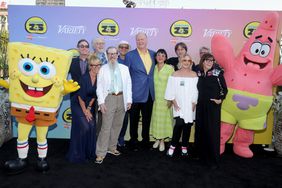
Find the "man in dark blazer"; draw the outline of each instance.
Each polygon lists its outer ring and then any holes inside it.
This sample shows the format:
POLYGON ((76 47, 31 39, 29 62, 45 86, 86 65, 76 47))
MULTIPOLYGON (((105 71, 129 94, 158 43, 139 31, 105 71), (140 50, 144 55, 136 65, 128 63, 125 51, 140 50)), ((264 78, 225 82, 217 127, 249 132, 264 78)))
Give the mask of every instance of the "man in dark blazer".
POLYGON ((138 138, 138 125, 140 117, 140 110, 142 117, 142 146, 145 148, 149 148, 149 134, 152 109, 154 98, 154 89, 153 76, 155 64, 155 60, 154 58, 155 52, 147 48, 148 41, 146 33, 138 33, 136 36, 136 42, 137 48, 127 53, 125 59, 125 63, 129 68, 130 73, 132 81, 132 95, 133 101, 130 113, 130 145, 132 149, 137 150, 138 138))
POLYGON ((72 62, 70 67, 70 71, 69 71, 71 75, 73 81, 79 82, 82 75, 87 71, 88 71, 88 67, 87 58, 89 54, 89 44, 87 40, 84 39, 80 39, 77 44, 77 48, 78 50, 80 55, 79 56, 72 59, 72 62))
MULTIPOLYGON (((89 44, 87 40, 83 39, 80 39, 77 44, 77 48, 78 50, 80 55, 79 56, 72 59, 72 63, 71 64, 69 73, 70 73, 72 80, 73 80, 79 83, 80 81, 81 76, 86 72, 88 71, 88 65, 87 58, 89 54, 89 44)), ((78 106, 77 92, 74 92, 70 94, 70 98, 71 106, 70 104, 72 114, 72 118, 76 117, 76 116, 75 112, 77 111, 76 108, 78 108, 79 104, 78 106)), ((73 127, 73 123, 72 121, 72 125, 73 127)))

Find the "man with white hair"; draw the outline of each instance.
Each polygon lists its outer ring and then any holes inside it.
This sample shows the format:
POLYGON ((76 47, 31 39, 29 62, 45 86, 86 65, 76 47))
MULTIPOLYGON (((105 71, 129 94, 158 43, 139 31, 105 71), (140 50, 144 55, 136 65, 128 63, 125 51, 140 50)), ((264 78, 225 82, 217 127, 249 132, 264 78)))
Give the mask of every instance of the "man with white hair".
MULTIPOLYGON (((105 40, 103 38, 99 37, 94 39, 93 38, 92 44, 92 48, 93 46, 94 53, 100 60, 102 64, 103 65, 107 64, 108 61, 106 52, 105 51, 105 40)), ((102 116, 101 111, 98 111, 98 106, 95 107, 96 121, 96 134, 98 137, 101 128, 102 120, 102 116)))
POLYGON ((130 145, 133 150, 138 150, 138 125, 140 117, 140 110, 142 115, 142 145, 145 149, 150 148, 149 141, 150 137, 149 136, 151 116, 153 103, 155 95, 154 92, 154 85, 153 81, 155 62, 155 52, 147 48, 148 40, 147 35, 141 32, 136 35, 136 44, 137 48, 131 51, 126 54, 125 62, 129 69, 131 75, 132 83, 132 94, 133 101, 131 110, 130 115, 130 145))
POLYGON ((109 47, 107 50, 108 60, 109 60, 107 64, 101 67, 98 75, 97 82, 97 88, 98 104, 102 113, 102 126, 97 140, 96 153, 97 157, 96 159, 96 163, 101 164, 107 153, 117 156, 121 154, 117 149, 117 142, 120 131, 122 127, 125 112, 131 108, 132 100, 132 88, 130 74, 127 66, 118 63, 117 59, 118 57, 118 50, 114 47, 109 47))
POLYGON ((94 50, 94 54, 101 60, 102 64, 102 65, 107 64, 107 56, 105 52, 105 40, 102 38, 97 38, 92 41, 92 46, 94 50))

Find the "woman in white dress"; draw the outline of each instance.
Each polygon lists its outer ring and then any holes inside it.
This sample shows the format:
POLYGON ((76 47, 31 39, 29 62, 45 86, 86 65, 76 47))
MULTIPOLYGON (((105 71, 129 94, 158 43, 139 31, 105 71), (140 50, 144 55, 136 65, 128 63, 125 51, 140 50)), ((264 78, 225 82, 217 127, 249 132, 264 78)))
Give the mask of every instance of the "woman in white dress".
POLYGON ((181 66, 180 70, 174 72, 172 76, 170 76, 168 82, 165 95, 165 99, 171 101, 173 106, 173 116, 175 120, 175 125, 173 131, 172 139, 170 147, 168 151, 167 150, 167 155, 172 157, 174 153, 175 148, 182 134, 182 143, 181 152, 182 156, 187 156, 188 152, 187 148, 190 136, 191 127, 195 118, 195 110, 198 96, 198 92, 197 87, 198 78, 196 74, 192 69, 193 62, 190 56, 187 54, 180 60, 181 66))

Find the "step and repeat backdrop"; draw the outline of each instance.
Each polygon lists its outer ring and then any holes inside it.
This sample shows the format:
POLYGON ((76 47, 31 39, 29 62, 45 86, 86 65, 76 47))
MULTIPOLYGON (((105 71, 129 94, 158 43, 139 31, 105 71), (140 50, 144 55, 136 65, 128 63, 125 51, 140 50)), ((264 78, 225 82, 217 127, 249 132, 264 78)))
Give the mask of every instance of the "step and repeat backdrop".
MULTIPOLYGON (((199 49, 203 46, 210 48, 210 41, 214 34, 218 33, 223 35, 230 39, 236 54, 241 49, 243 45, 257 27, 260 20, 269 12, 263 11, 200 10, 178 9, 141 9, 84 7, 30 6, 8 6, 10 42, 26 42, 68 50, 75 49, 77 41, 84 38, 90 42, 97 37, 105 38, 106 46, 117 46, 120 40, 125 40, 129 42, 132 49, 136 48, 135 39, 135 35, 139 32, 144 32, 148 35, 149 48, 156 51, 161 48, 167 50, 169 57, 176 56, 174 49, 175 44, 179 42, 183 42, 187 44, 189 53, 195 62, 199 62, 199 49)), ((71 115, 69 99, 66 97, 61 105, 57 124, 53 125, 50 129, 48 136, 50 138, 69 138, 71 127, 71 115)), ((271 138, 271 132, 273 124, 272 114, 268 121, 268 129, 256 134, 255 143, 268 143, 271 138)), ((16 129, 14 129, 14 136, 16 136, 16 129)), ((280 11, 280 19, 282 15, 280 11)), ((15 122, 13 126, 17 126, 15 122)), ((34 136, 34 131, 31 136, 34 136)))

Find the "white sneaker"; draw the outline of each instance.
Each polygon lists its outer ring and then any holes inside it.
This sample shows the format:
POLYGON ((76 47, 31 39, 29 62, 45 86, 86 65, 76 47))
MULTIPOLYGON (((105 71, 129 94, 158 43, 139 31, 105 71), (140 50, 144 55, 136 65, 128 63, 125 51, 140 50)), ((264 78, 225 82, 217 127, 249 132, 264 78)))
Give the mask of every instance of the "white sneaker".
POLYGON ((182 145, 181 150, 181 155, 183 156, 187 156, 188 154, 187 147, 183 147, 182 145))
POLYGON ((159 144, 160 144, 160 140, 156 140, 154 144, 153 143, 153 148, 156 148, 154 149, 158 148, 159 144))
POLYGON ((161 150, 161 152, 165 150, 165 145, 164 141, 160 141, 159 150, 160 152, 161 150))
POLYGON ((170 147, 167 152, 167 155, 171 157, 172 157, 174 152, 175 148, 174 146, 170 145, 170 147))

